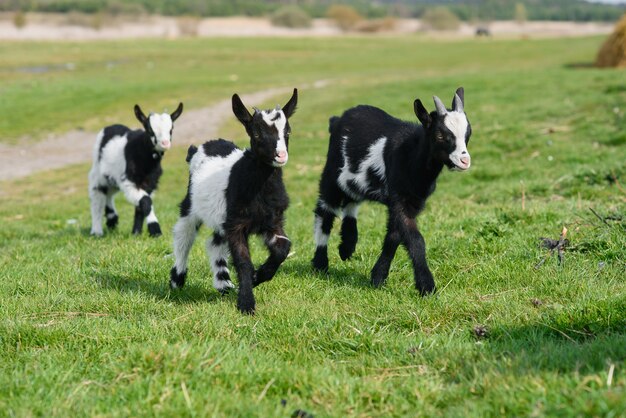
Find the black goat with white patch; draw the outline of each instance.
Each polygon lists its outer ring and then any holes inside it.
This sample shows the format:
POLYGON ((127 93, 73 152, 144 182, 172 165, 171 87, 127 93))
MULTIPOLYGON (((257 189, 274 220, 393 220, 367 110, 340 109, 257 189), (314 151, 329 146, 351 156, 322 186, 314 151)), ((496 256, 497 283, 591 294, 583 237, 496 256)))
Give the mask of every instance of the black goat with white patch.
POLYGON ((190 146, 187 158, 190 174, 187 194, 180 206, 180 218, 174 228, 174 246, 175 264, 170 273, 170 287, 181 288, 186 280, 188 255, 200 226, 204 224, 213 230, 213 236, 207 240, 206 247, 214 277, 213 284, 218 291, 224 292, 234 287, 230 280, 227 261, 230 254, 239 279, 238 308, 243 313, 255 313, 253 287, 272 279, 280 265, 288 256, 291 244, 283 229, 285 211, 289 203, 282 177, 282 167, 287 163, 290 128, 288 120, 296 110, 298 90, 294 89, 293 95, 284 107, 263 111, 257 109, 251 115, 236 93, 232 98, 232 106, 235 116, 243 124, 250 139, 250 148, 242 151, 231 142, 221 139, 206 142, 199 148, 190 146), (250 255, 248 239, 251 234, 261 235, 269 251, 269 258, 255 271, 250 255))
POLYGON ((184 110, 181 102, 172 114, 150 114, 147 118, 138 104, 134 108, 135 117, 143 124, 143 130, 132 130, 125 126, 119 124, 106 127, 98 134, 93 153, 93 165, 89 175, 89 193, 91 201, 92 229, 91 234, 98 236, 103 235, 102 216, 106 215, 106 226, 111 229, 115 228, 118 222, 118 216, 114 203, 114 195, 121 190, 128 201, 135 206, 135 214, 132 232, 139 235, 142 230, 144 219, 147 218, 148 230, 151 236, 161 236, 161 230, 153 206, 152 198, 162 172, 161 161, 165 151, 171 147, 173 123, 184 110))
POLYGON ((472 130, 464 110, 464 89, 459 87, 454 96, 452 110, 448 110, 437 96, 433 97, 437 110, 429 114, 419 99, 414 101, 414 111, 422 125, 397 119, 375 107, 362 105, 348 110, 341 116, 330 118, 330 140, 327 161, 321 178, 319 198, 316 206, 314 227, 316 250, 312 263, 315 269, 326 272, 328 268, 327 242, 336 216, 342 217, 339 253, 342 260, 348 259, 354 252, 358 237, 356 216, 358 207, 364 200, 378 201, 388 207, 387 231, 380 257, 371 272, 371 282, 376 287, 382 286, 387 278, 392 260, 401 242, 406 248, 413 265, 415 285, 422 295, 435 292, 435 285, 432 274, 427 265, 424 240, 416 225, 415 217, 423 210, 426 200, 435 190, 436 180, 444 166, 454 170, 464 171, 470 167, 470 155, 466 151, 472 130))

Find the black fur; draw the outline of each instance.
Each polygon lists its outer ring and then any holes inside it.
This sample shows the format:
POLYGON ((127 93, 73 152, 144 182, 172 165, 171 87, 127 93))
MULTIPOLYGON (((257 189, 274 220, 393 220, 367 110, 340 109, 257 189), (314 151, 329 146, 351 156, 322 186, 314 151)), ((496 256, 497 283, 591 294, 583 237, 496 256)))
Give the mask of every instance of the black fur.
POLYGON ((128 141, 125 147, 124 152, 126 160, 126 177, 140 188, 144 190, 149 194, 157 189, 159 180, 162 174, 161 161, 163 154, 155 150, 153 143, 147 134, 141 130, 136 130, 128 133, 128 141))
POLYGON ((187 163, 189 163, 198 150, 197 146, 191 145, 190 146, 188 149, 186 160, 187 163))
MULTIPOLYGON (((320 197, 315 211, 318 233, 329 234, 337 210, 355 202, 370 200, 380 202, 388 207, 387 231, 381 254, 371 273, 372 284, 377 287, 383 285, 387 277, 391 262, 399 245, 404 244, 412 261, 416 288, 423 295, 435 292, 435 284, 426 260, 424 240, 416 225, 415 218, 424 208, 426 200, 435 190, 437 178, 445 165, 449 167, 453 165, 448 156, 455 148, 454 138, 443 122, 443 117, 436 112, 428 113, 418 99, 415 103, 415 112, 422 125, 400 120, 375 107, 363 105, 347 110, 341 117, 331 117, 329 123, 330 141, 326 164, 320 182, 320 197), (383 137, 387 137, 382 154, 385 168, 384 177, 372 170, 366 171, 367 183, 365 190, 349 180, 344 187, 337 180, 345 163, 343 154, 344 149, 352 172, 356 172, 370 151, 370 146, 383 137)), ((339 251, 342 260, 349 258, 353 253, 358 239, 357 220, 350 216, 345 216, 342 223, 339 251)), ((312 262, 314 268, 321 271, 328 271, 327 246, 322 242, 316 249, 312 262)), ((465 139, 467 144, 472 130, 468 125, 468 131, 465 139)), ((461 87, 456 93, 463 100, 463 91, 461 87)))
POLYGON ((135 207, 135 212, 133 225, 132 232, 133 234, 137 235, 141 234, 145 217, 143 210, 139 207, 135 207))
POLYGON ((107 206, 105 206, 105 208, 106 226, 110 229, 115 229, 118 223, 119 218, 118 216, 113 209, 107 206))
POLYGON ((225 157, 229 155, 233 150, 237 148, 235 144, 229 141, 222 139, 215 140, 209 141, 202 145, 205 155, 210 156, 216 156, 225 157))

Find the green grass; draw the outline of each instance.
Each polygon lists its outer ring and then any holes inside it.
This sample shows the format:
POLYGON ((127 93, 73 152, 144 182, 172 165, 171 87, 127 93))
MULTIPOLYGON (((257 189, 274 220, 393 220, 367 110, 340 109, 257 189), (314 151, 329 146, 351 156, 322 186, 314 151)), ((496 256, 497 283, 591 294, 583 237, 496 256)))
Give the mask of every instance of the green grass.
MULTIPOLYGON (((167 286, 171 257, 171 230, 187 183, 184 148, 168 152, 156 205, 165 235, 158 239, 130 236, 133 209, 119 197, 120 228, 101 239, 89 238, 89 206, 86 190, 87 164, 0 184, 0 416, 77 415, 289 416, 298 408, 319 416, 623 416, 626 412, 626 220, 599 221, 588 209, 617 218, 626 216, 624 148, 626 73, 575 66, 592 60, 601 39, 483 42, 436 42, 407 37, 252 41, 247 39, 64 44, 0 44, 1 114, 3 141, 81 126, 94 129, 114 116, 130 122, 130 108, 135 101, 170 107, 180 98, 193 107, 261 88, 298 85, 328 78, 329 87, 301 90, 299 110, 291 120, 290 162, 284 170, 291 201, 286 227, 296 253, 284 263, 274 281, 256 288, 257 316, 241 316, 235 308, 236 294, 221 297, 213 290, 201 234, 191 254, 187 288, 171 293, 167 286), (412 119, 412 100, 437 94, 448 102, 459 84, 466 88, 466 107, 474 132, 469 147, 474 165, 468 174, 443 172, 437 190, 419 220, 439 291, 436 296, 421 299, 413 288, 411 267, 404 250, 397 253, 386 288, 370 289, 367 278, 383 242, 385 213, 381 206, 364 204, 359 217, 360 241, 353 259, 342 264, 337 253, 337 230, 330 240, 330 275, 316 275, 308 265, 313 252, 312 213, 326 150, 328 117, 360 102, 377 105, 400 117, 412 119), (567 225, 571 242, 561 267, 553 257, 535 269, 546 253, 537 246, 539 236, 556 238, 567 225), (77 63, 75 72, 56 71, 37 76, 15 72, 15 68, 63 63, 70 59, 77 63), (103 62, 119 59, 118 76, 110 75, 103 62), (473 330, 480 325, 489 330, 486 338, 477 338, 473 330), (240 75, 237 83, 227 80, 231 72, 240 75), (155 63, 151 71, 144 66, 148 57, 155 63)), ((245 146, 242 130, 232 119, 221 130, 245 146)), ((252 241, 256 263, 266 256, 258 240, 252 241)))

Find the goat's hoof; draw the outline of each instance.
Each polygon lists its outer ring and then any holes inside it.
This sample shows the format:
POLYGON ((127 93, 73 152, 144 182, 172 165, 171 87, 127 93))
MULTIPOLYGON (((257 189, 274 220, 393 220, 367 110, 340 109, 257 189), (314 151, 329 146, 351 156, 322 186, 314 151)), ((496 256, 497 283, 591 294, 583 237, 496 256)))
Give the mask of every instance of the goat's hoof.
POLYGON ((226 279, 224 279, 214 282, 214 286, 217 291, 223 296, 229 294, 234 288, 234 287, 233 283, 229 280, 228 276, 226 279))
POLYGON ((346 261, 347 260, 352 256, 354 252, 356 247, 356 243, 348 243, 342 242, 339 246, 339 254, 342 261, 346 261))
POLYGON ((174 290, 177 289, 184 287, 187 272, 186 271, 180 274, 177 273, 176 268, 177 267, 173 267, 171 270, 170 275, 170 289, 174 290))
POLYGON ((416 281, 416 287, 418 291, 422 297, 434 294, 436 291, 436 287, 434 281, 432 280, 432 276, 430 276, 421 281, 416 281))
POLYGON ((432 287, 428 287, 430 286, 419 288, 417 289, 422 297, 430 296, 435 294, 437 290, 433 283, 432 287))
POLYGON ((106 223, 107 228, 111 229, 115 229, 118 224, 119 219, 117 215, 116 216, 109 218, 107 218, 106 223))
POLYGON ((238 306, 238 310, 243 314, 250 315, 254 315, 255 313, 255 308, 254 304, 250 306, 241 306, 239 303, 238 306))
POLYGON ((328 272, 328 265, 329 267, 328 257, 326 251, 326 247, 318 247, 312 260, 313 269, 319 272, 326 273, 328 272))
POLYGON ((97 231, 91 230, 90 233, 91 236, 97 237, 101 237, 103 236, 103 232, 101 231, 97 231))
POLYGON ((386 278, 373 278, 372 277, 371 282, 372 287, 376 288, 380 288, 383 287, 386 281, 386 278))
POLYGON ((148 231, 150 236, 153 237, 157 237, 162 235, 161 229, 159 224, 155 222, 151 223, 148 223, 148 231))
POLYGON ((244 314, 253 315, 255 312, 255 302, 254 298, 252 294, 245 294, 239 293, 238 298, 237 307, 240 312, 244 314))

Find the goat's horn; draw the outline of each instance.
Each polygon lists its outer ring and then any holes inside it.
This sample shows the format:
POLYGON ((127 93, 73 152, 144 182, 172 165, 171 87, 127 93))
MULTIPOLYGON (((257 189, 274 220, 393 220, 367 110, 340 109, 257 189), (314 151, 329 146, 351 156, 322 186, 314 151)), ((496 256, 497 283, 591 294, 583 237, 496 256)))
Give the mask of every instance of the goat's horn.
POLYGON ((441 100, 437 96, 433 96, 433 98, 436 108, 438 114, 442 116, 446 114, 447 112, 447 110, 445 106, 441 100))
POLYGON ((278 104, 277 103, 275 110, 281 110, 281 106, 278 104))
POLYGON ((453 101, 453 110, 457 111, 458 112, 464 112, 464 107, 462 99, 460 98, 458 94, 455 94, 453 101))

